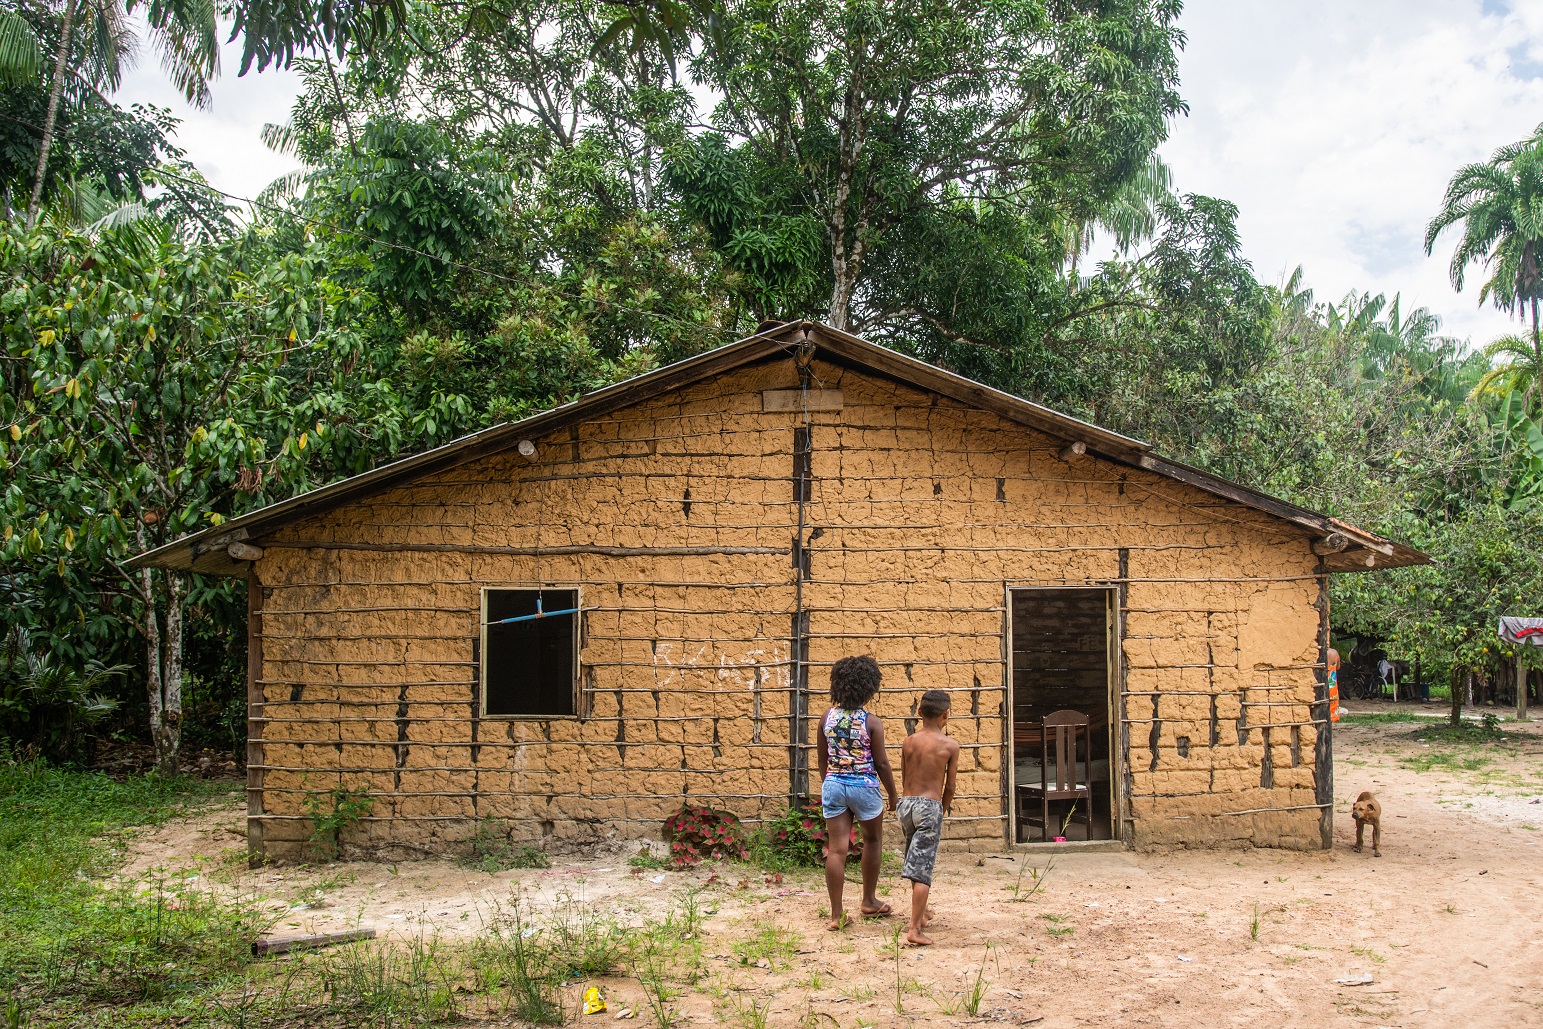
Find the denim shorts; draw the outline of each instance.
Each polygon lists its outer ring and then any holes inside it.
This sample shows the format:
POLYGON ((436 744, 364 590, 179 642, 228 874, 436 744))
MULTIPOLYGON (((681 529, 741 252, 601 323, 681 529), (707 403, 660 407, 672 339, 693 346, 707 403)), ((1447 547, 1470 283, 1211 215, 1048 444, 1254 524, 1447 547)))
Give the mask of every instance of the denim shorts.
POLYGON ((882 815, 884 807, 883 797, 878 786, 847 781, 832 776, 825 779, 822 785, 822 807, 824 817, 828 819, 840 816, 850 810, 858 822, 865 822, 882 815))

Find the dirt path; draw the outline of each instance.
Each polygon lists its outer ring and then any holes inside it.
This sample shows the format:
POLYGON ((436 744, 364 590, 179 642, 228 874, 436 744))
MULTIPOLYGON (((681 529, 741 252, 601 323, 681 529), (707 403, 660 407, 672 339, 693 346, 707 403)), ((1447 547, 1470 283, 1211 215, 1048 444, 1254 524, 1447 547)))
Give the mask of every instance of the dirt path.
MULTIPOLYGON (((660 916, 690 888, 709 912, 703 933, 704 973, 675 1003, 691 1020, 736 1022, 735 1011, 757 1006, 768 1013, 767 1025, 818 1024, 887 1026, 975 1024, 956 1011, 985 961, 982 1015, 1000 1022, 1045 1026, 1357 1025, 1424 1027, 1543 1026, 1543 890, 1539 890, 1543 810, 1543 727, 1524 726, 1503 744, 1485 747, 1417 742, 1407 725, 1343 726, 1336 730, 1336 848, 1331 854, 1252 851, 1061 855, 1036 896, 1013 902, 1023 863, 1043 869, 1043 855, 943 856, 934 888, 937 947, 894 952, 894 920, 860 922, 839 935, 822 929, 823 888, 813 874, 775 878, 743 868, 635 873, 623 853, 556 862, 555 868, 483 874, 443 861, 246 870, 241 862, 240 815, 234 801, 136 840, 124 876, 159 874, 264 898, 279 932, 365 924, 397 936, 432 931, 447 939, 471 937, 514 901, 535 913, 571 903, 630 925, 660 916), (1353 853, 1349 803, 1361 789, 1375 790, 1384 807, 1383 858, 1353 853), (746 941, 771 934, 786 944, 765 968, 742 961, 746 941), (1333 981, 1365 975, 1372 984, 1342 987, 1333 981)), ((614 1009, 641 999, 636 981, 603 982, 614 1009)), ((892 903, 904 901, 898 880, 889 876, 892 903)))

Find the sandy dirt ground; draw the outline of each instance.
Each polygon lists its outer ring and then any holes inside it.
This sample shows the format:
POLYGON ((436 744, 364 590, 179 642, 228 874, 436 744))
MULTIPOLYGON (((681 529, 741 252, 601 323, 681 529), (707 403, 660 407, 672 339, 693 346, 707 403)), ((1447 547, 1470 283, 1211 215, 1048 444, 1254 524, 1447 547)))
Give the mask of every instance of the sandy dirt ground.
MULTIPOLYGON (((1330 853, 1255 851, 1077 854, 1035 853, 942 856, 934 885, 935 947, 894 949, 895 919, 861 921, 839 934, 823 930, 824 884, 812 873, 774 877, 740 864, 666 872, 628 867, 634 850, 553 860, 553 868, 484 874, 447 861, 246 869, 238 797, 134 840, 122 877, 154 876, 256 898, 271 914, 275 934, 367 925, 386 935, 437 934, 446 941, 473 936, 517 903, 529 918, 575 905, 631 925, 661 917, 690 890, 709 913, 701 936, 707 973, 674 1002, 688 1022, 736 1021, 731 1008, 754 1004, 769 1012, 767 1025, 883 1026, 997 1023, 1069 1026, 1543 1026, 1543 850, 1543 725, 1506 725, 1507 741, 1491 745, 1421 743, 1407 724, 1343 725, 1336 729, 1336 848, 1330 853), (1351 801, 1363 789, 1374 790, 1384 807, 1383 857, 1352 853, 1351 801), (765 967, 743 963, 734 946, 772 927, 790 931, 791 953, 765 967), (977 974, 989 985, 977 1020, 956 1012, 977 974), (1043 874, 1043 889, 1021 901, 1034 877, 1025 867, 1043 874)), ((613 1012, 642 1000, 636 980, 601 981, 613 1012)), ((883 888, 898 912, 908 897, 888 860, 883 888)))

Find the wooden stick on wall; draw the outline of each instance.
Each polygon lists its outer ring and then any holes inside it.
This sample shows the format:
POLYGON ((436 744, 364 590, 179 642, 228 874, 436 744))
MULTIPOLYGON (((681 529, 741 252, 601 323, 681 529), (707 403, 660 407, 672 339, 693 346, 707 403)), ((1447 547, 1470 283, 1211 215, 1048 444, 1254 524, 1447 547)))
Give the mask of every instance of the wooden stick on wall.
POLYGON ((247 575, 247 650, 247 702, 248 712, 247 775, 248 849, 249 861, 253 867, 260 865, 264 856, 262 827, 264 766, 263 737, 264 724, 263 647, 262 613, 263 609, 263 588, 255 568, 249 565, 247 575))

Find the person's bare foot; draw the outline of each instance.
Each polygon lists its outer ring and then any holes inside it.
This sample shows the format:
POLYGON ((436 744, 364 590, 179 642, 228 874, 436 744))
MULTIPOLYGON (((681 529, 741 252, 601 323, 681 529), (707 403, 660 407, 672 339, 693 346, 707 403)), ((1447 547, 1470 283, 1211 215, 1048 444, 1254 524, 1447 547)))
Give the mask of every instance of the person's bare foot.
POLYGON ((919 929, 912 929, 907 932, 906 938, 909 943, 914 946, 932 946, 934 941, 928 937, 919 929))
POLYGON ((827 927, 828 931, 839 931, 845 928, 849 923, 849 918, 844 912, 836 915, 831 918, 827 927))
POLYGON ((925 909, 922 921, 922 926, 924 927, 932 922, 935 917, 935 912, 930 906, 925 909))
POLYGON ((888 903, 880 902, 869 903, 865 902, 861 905, 860 910, 863 916, 873 918, 881 918, 889 916, 894 912, 888 903))

